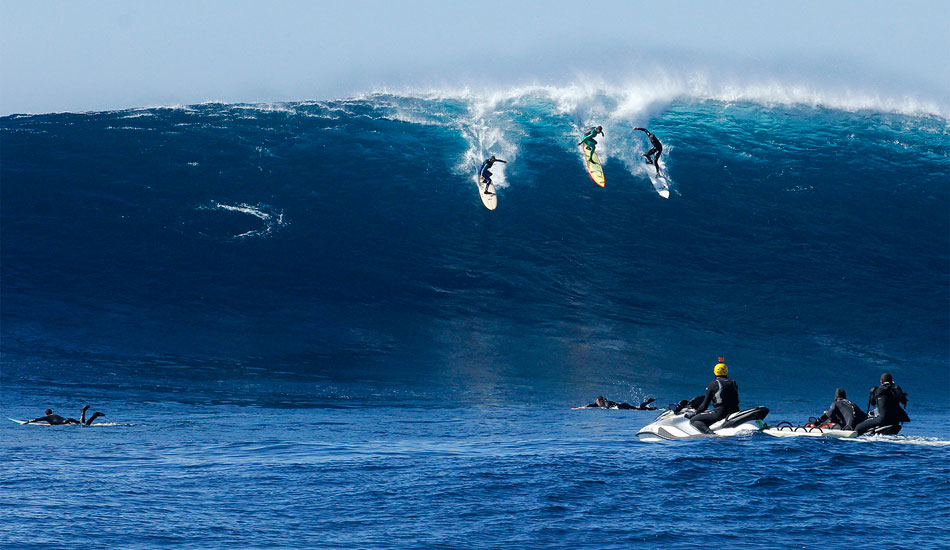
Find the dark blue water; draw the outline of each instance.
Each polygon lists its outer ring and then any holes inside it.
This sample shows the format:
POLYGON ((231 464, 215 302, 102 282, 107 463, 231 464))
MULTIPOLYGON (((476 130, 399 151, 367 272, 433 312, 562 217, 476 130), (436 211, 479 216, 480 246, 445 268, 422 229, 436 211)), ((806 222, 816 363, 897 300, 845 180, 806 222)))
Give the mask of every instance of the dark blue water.
POLYGON ((4 416, 31 419, 47 407, 73 417, 86 402, 108 414, 101 428, 1 426, 3 547, 319 547, 492 548, 526 543, 544 547, 684 547, 713 535, 732 547, 859 546, 874 537, 888 547, 940 547, 950 515, 950 141, 943 116, 681 99, 650 115, 630 113, 607 94, 582 109, 536 89, 499 98, 371 96, 361 99, 268 106, 214 104, 98 113, 13 116, 0 119, 0 322, 4 416), (721 354, 740 385, 742 404, 769 406, 769 420, 803 421, 826 407, 839 385, 862 407, 867 390, 887 370, 908 393, 911 420, 899 436, 857 441, 776 440, 765 435, 653 445, 636 442, 635 432, 655 415, 644 411, 570 411, 600 395, 633 402, 653 395, 663 404, 700 393, 721 354), (635 125, 647 125, 663 142, 673 195, 666 201, 655 193, 638 155, 647 148, 635 125), (586 124, 603 124, 604 190, 589 181, 574 144, 586 124), (492 152, 510 163, 497 166, 498 210, 482 207, 472 177, 478 162, 492 152))

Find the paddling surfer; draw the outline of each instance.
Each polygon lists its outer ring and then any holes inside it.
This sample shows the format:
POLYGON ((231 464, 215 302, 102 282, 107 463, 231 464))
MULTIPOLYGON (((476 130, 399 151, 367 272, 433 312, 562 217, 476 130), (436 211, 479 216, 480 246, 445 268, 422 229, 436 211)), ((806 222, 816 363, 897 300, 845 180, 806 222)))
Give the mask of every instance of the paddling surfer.
POLYGON ((479 171, 482 183, 485 183, 485 187, 484 194, 490 195, 494 194, 489 191, 489 187, 492 183, 491 178, 492 174, 489 169, 492 167, 495 162, 507 163, 505 160, 498 159, 493 155, 484 161, 479 171))
POLYGON ((86 417, 86 412, 90 407, 88 404, 81 409, 81 418, 78 420, 74 418, 65 418, 59 415, 53 413, 52 409, 45 409, 45 416, 26 421, 24 424, 28 424, 42 422, 46 422, 52 425, 68 425, 72 424, 87 425, 91 425, 94 420, 101 416, 105 416, 105 414, 97 411, 87 420, 86 417))
POLYGON ((657 408, 651 405, 656 399, 651 397, 637 406, 624 402, 619 403, 609 400, 602 396, 598 396, 595 402, 582 407, 575 407, 578 408, 595 408, 610 409, 633 410, 657 410, 657 408))
POLYGON ((659 175, 659 168, 658 159, 662 153, 663 147, 658 138, 648 130, 644 128, 636 127, 632 130, 642 131, 646 134, 650 141, 652 148, 646 153, 640 155, 647 159, 647 164, 653 164, 656 170, 657 175, 659 175))

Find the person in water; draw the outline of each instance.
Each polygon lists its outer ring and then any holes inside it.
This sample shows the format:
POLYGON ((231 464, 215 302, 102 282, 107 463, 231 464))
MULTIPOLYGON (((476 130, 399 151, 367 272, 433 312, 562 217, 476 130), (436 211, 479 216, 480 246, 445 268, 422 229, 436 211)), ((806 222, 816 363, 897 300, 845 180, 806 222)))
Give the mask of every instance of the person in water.
POLYGON ((589 129, 585 134, 581 142, 578 142, 578 145, 584 145, 590 149, 589 162, 593 162, 593 155, 597 142, 594 138, 599 134, 603 136, 604 134, 601 126, 596 126, 598 127, 589 129))
POLYGON ((734 380, 728 377, 728 369, 721 356, 714 368, 715 379, 707 386, 702 402, 693 411, 685 415, 690 421, 691 425, 704 434, 713 434, 708 426, 728 416, 728 415, 739 411, 738 385, 734 380), (711 403, 714 408, 710 411, 705 410, 711 403))
POLYGON ((489 186, 492 184, 491 179, 492 174, 489 170, 493 165, 496 162, 506 163, 506 161, 498 159, 493 155, 484 161, 479 172, 481 175, 481 181, 486 184, 485 187, 484 194, 494 194, 489 191, 489 186))
POLYGON ((650 398, 643 402, 639 405, 635 406, 625 402, 619 403, 605 399, 603 396, 598 396, 595 402, 579 408, 594 408, 611 409, 634 410, 656 410, 656 407, 650 406, 655 400, 655 398, 650 398))
POLYGON ((888 373, 883 373, 880 379, 880 385, 871 389, 869 399, 868 409, 876 405, 877 414, 866 419, 855 426, 855 430, 861 435, 874 428, 884 426, 899 425, 910 420, 906 412, 901 405, 907 405, 907 394, 893 382, 892 376, 888 373))
POLYGON ((661 143, 655 135, 645 128, 635 127, 634 130, 639 131, 643 131, 649 139, 652 147, 648 152, 641 155, 647 159, 647 163, 654 165, 657 175, 659 175, 659 168, 658 159, 662 153, 663 147, 661 143))
POLYGON ((857 424, 867 419, 867 414, 851 401, 847 399, 845 390, 842 388, 837 388, 835 394, 835 399, 827 411, 812 425, 806 425, 806 427, 825 427, 836 428, 846 430, 854 430, 857 424))
POLYGON ((66 425, 70 424, 91 425, 93 421, 101 416, 106 414, 96 411, 87 421, 85 412, 91 407, 87 405, 81 409, 81 418, 78 420, 74 418, 65 418, 56 414, 50 409, 45 409, 45 416, 27 421, 23 424, 46 422, 52 425, 66 425))

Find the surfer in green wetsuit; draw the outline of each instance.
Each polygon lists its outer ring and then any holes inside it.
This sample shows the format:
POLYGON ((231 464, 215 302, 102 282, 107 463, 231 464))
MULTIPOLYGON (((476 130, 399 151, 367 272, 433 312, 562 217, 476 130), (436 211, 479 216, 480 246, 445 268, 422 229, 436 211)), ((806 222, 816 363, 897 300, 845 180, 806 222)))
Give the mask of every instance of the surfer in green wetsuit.
POLYGON ((664 148, 658 138, 645 128, 636 127, 632 130, 639 131, 643 131, 651 141, 652 148, 646 153, 640 155, 647 159, 647 164, 653 164, 656 170, 657 175, 659 175, 659 169, 658 160, 664 148), (655 158, 650 156, 655 154, 655 158))
POLYGON ((592 157, 597 143, 594 138, 599 134, 603 136, 604 134, 601 126, 596 126, 598 127, 589 129, 585 134, 581 142, 578 142, 578 145, 584 145, 590 149, 589 162, 595 162, 592 157))
POLYGON ((65 425, 72 424, 91 425, 94 420, 101 416, 106 416, 101 412, 95 412, 87 421, 85 412, 91 407, 87 405, 81 409, 81 418, 77 420, 73 418, 65 418, 56 414, 50 409, 45 409, 45 416, 33 419, 23 423, 28 424, 42 422, 46 422, 51 425, 65 425))
POLYGON ((493 165, 496 162, 506 163, 506 161, 498 159, 493 155, 484 161, 479 171, 482 183, 486 183, 484 193, 485 194, 489 195, 494 194, 489 191, 489 186, 492 185, 491 178, 492 174, 489 170, 493 165))

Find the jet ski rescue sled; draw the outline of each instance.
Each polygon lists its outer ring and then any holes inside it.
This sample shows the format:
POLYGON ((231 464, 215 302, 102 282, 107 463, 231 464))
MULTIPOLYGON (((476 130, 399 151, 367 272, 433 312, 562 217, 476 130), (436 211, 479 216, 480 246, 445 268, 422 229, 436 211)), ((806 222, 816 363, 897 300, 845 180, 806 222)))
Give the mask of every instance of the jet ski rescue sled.
MULTIPOLYGON (((707 435, 696 429, 684 415, 693 409, 686 408, 678 411, 667 410, 660 414, 652 423, 645 426, 638 431, 637 436, 641 441, 648 442, 693 438, 707 435)), ((729 436, 760 431, 765 427, 763 420, 770 410, 765 407, 756 407, 731 414, 724 419, 713 423, 710 428, 716 436, 729 436)))
POLYGON ((857 432, 852 430, 837 429, 829 427, 824 428, 816 426, 797 426, 793 425, 789 422, 781 422, 774 426, 766 426, 763 432, 776 437, 818 437, 841 438, 852 438, 857 436, 857 432))
MULTIPOLYGON (((840 429, 833 426, 814 426, 810 425, 800 426, 793 425, 789 422, 781 422, 774 426, 766 426, 763 432, 769 435, 777 437, 815 437, 838 438, 852 438, 860 436, 857 431, 840 429)), ((875 427, 860 435, 896 435, 901 429, 900 424, 875 427)))

